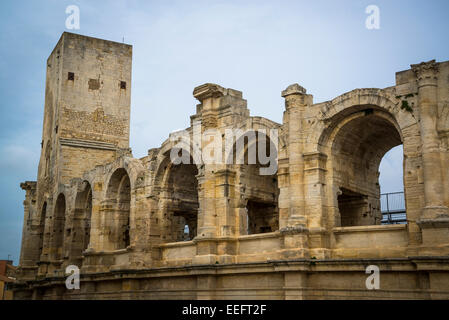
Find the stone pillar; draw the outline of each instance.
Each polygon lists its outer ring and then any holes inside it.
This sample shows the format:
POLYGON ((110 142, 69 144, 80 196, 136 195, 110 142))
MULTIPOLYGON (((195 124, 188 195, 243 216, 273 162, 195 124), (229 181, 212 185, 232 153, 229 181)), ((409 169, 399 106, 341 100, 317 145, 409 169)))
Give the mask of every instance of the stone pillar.
POLYGON ((305 227, 307 224, 305 209, 304 188, 304 171, 303 148, 302 121, 304 110, 307 104, 311 103, 311 96, 306 94, 306 90, 297 84, 293 84, 283 91, 281 96, 285 98, 285 104, 287 113, 288 129, 288 147, 289 169, 289 183, 290 207, 288 221, 288 226, 293 227, 298 226, 305 227))
POLYGON ((20 184, 21 188, 26 191, 25 201, 23 201, 24 211, 24 217, 22 233, 22 238, 19 264, 21 277, 24 279, 32 279, 35 277, 37 270, 37 264, 40 260, 39 253, 39 249, 42 226, 40 225, 42 212, 36 211, 35 205, 36 201, 36 182, 28 181, 20 184))
POLYGON ((94 182, 92 186, 92 210, 91 214, 90 237, 88 247, 83 254, 84 256, 83 263, 80 269, 82 273, 89 272, 95 272, 99 271, 101 259, 98 254, 105 250, 105 231, 105 215, 111 213, 111 212, 107 210, 107 206, 100 201, 100 195, 103 190, 103 183, 99 182, 94 182))
POLYGON ((287 227, 289 218, 290 203, 289 182, 289 175, 288 171, 289 169, 288 165, 285 161, 281 162, 280 160, 279 164, 277 176, 278 176, 279 198, 278 202, 279 214, 279 229, 281 230, 287 227))
POLYGON ((235 180, 236 174, 234 171, 227 169, 223 169, 216 172, 216 211, 218 219, 219 235, 223 237, 228 237, 235 236, 237 232, 236 220, 234 206, 235 208, 235 180))
POLYGON ((416 75, 418 82, 418 99, 420 114, 420 126, 422 146, 425 206, 420 219, 434 219, 443 216, 449 217, 448 207, 444 205, 444 187, 442 179, 442 174, 440 148, 440 142, 437 131, 438 103, 437 87, 438 71, 438 64, 434 60, 411 66, 416 75))
POLYGON ((207 169, 201 172, 197 175, 198 183, 198 199, 199 203, 198 218, 198 227, 197 238, 209 238, 217 236, 217 228, 215 206, 215 183, 213 170, 211 168, 207 168, 207 169))
POLYGON ((305 206, 307 213, 308 211, 309 228, 319 228, 323 227, 323 202, 325 178, 327 157, 324 153, 318 152, 312 152, 303 154, 304 166, 304 186, 305 206))
POLYGON ((38 264, 38 276, 45 276, 48 271, 48 267, 50 263, 50 242, 51 238, 52 220, 51 218, 53 214, 54 209, 53 208, 53 198, 47 198, 47 212, 44 225, 43 231, 42 250, 39 263, 38 264))
POLYGON ((303 154, 304 164, 304 185, 305 205, 308 221, 309 241, 308 243, 311 257, 322 259, 326 258, 330 256, 329 243, 329 235, 327 229, 327 219, 326 221, 327 212, 325 212, 324 195, 325 177, 326 169, 327 155, 320 152, 311 152, 303 154))
POLYGON ((215 183, 213 170, 208 166, 206 171, 204 167, 202 168, 197 176, 198 182, 198 199, 199 203, 198 216, 198 230, 197 235, 194 240, 196 243, 197 253, 193 260, 193 263, 198 264, 214 264, 217 260, 217 243, 215 239, 217 236, 217 217, 215 209, 215 183))
POLYGON ((142 176, 137 178, 135 189, 132 192, 130 212, 130 245, 129 249, 131 252, 130 257, 130 261, 133 268, 143 268, 143 267, 151 264, 151 254, 147 254, 152 245, 152 242, 150 236, 150 222, 148 217, 151 210, 150 201, 147 200, 144 183, 144 179, 142 176))
MULTIPOLYGON (((297 84, 293 84, 283 91, 282 95, 285 99, 286 113, 286 117, 285 121, 288 128, 288 172, 289 188, 288 186, 289 204, 288 217, 286 223, 282 223, 283 226, 280 231, 284 239, 284 248, 280 254, 286 258, 306 258, 309 256, 308 251, 308 238, 307 219, 305 207, 304 168, 304 160, 303 155, 304 149, 303 122, 305 107, 312 104, 312 96, 306 94, 306 90, 297 84)), ((286 196, 284 190, 282 190, 281 199, 286 196)), ((286 171, 284 167, 283 172, 286 171)))
POLYGON ((411 66, 417 78, 418 84, 418 100, 420 115, 420 129, 422 148, 424 195, 425 206, 422 211, 418 223, 422 230, 422 245, 421 254, 426 255, 441 254, 443 249, 435 250, 436 246, 446 245, 446 251, 449 252, 448 242, 449 242, 447 235, 449 231, 449 211, 444 200, 445 195, 444 193, 443 172, 441 159, 440 142, 437 131, 438 109, 438 92, 437 94, 439 66, 434 60, 411 66))
MULTIPOLYGON (((215 172, 218 168, 216 164, 203 164, 197 177, 198 178, 199 208, 198 231, 197 238, 206 238, 215 237, 217 234, 215 200, 215 172)), ((193 94, 195 98, 201 102, 200 109, 201 128, 200 132, 194 132, 194 142, 197 141, 201 144, 201 150, 203 150, 208 142, 202 141, 202 134, 207 130, 217 128, 218 109, 220 104, 220 98, 225 94, 225 89, 217 85, 208 83, 195 88, 193 94)))

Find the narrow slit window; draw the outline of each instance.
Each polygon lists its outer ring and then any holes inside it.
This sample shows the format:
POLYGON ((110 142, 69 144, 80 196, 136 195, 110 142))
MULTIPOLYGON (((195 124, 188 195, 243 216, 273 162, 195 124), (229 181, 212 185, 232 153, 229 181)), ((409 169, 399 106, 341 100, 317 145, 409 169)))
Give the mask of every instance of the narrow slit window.
POLYGON ((68 80, 73 81, 74 81, 74 73, 72 72, 68 72, 68 80))
POLYGON ((126 82, 124 81, 120 81, 120 89, 126 89, 126 82))

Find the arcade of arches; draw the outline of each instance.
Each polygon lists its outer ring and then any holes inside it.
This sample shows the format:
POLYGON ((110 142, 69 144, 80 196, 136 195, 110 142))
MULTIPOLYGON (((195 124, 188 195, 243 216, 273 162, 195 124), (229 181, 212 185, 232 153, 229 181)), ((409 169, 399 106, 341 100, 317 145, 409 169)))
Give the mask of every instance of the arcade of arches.
MULTIPOLYGON (((382 89, 356 89, 327 102, 316 103, 303 87, 295 83, 281 92, 286 104, 281 123, 250 115, 242 92, 209 83, 196 87, 192 93, 199 102, 185 133, 194 143, 187 147, 172 136, 142 158, 134 158, 129 148, 129 119, 118 118, 131 106, 125 103, 119 113, 112 105, 100 111, 97 102, 87 116, 76 110, 64 110, 64 117, 74 114, 78 125, 93 128, 101 122, 103 132, 91 137, 86 133, 79 140, 73 127, 60 118, 58 138, 48 137, 54 130, 44 130, 44 141, 52 141, 43 152, 37 180, 20 184, 26 192, 24 206, 25 216, 19 272, 15 292, 17 298, 93 299, 179 299, 271 298, 280 299, 352 298, 449 298, 449 165, 449 62, 429 61, 396 74, 396 85, 382 89), (403 180, 407 223, 383 225, 380 202, 379 165, 386 152, 399 145, 403 145, 403 180), (225 131, 230 128, 245 131, 245 137, 232 143, 232 161, 224 163, 193 162, 193 148, 207 146, 204 140, 196 140, 196 136, 213 128, 225 142, 225 131), (366 290, 366 261, 375 261, 382 271, 382 290, 366 290), (65 268, 69 264, 81 268, 81 290, 76 292, 65 289, 65 268), (249 150, 267 155, 274 150, 276 157, 276 171, 262 175, 270 165, 257 156, 252 160, 249 150), (170 150, 188 149, 190 163, 174 164, 170 159, 170 150), (236 148, 242 140, 243 150, 236 148), (202 123, 199 131, 195 123, 202 123)), ((56 123, 55 118, 63 112, 46 112, 46 123, 56 123)), ((72 103, 77 106, 90 100, 86 97, 72 103)), ((223 146, 223 158, 231 158, 223 146)), ((129 93, 120 89, 121 100, 129 93)))

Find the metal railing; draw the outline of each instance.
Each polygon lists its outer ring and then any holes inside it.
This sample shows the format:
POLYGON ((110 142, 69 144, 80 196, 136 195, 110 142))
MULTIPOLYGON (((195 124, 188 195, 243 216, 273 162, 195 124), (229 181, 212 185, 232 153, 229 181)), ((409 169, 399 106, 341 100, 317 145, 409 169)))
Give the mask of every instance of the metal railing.
POLYGON ((395 192, 393 193, 385 193, 380 195, 380 200, 382 217, 381 224, 407 224, 404 192, 395 192))

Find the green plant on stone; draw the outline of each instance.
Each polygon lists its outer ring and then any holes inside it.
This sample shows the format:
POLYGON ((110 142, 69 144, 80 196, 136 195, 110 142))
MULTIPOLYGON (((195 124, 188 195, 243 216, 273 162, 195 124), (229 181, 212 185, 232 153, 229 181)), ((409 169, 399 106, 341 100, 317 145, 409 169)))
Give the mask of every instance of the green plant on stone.
POLYGON ((401 109, 405 110, 409 112, 413 112, 413 110, 410 105, 409 105, 407 100, 402 100, 401 107, 401 109))

